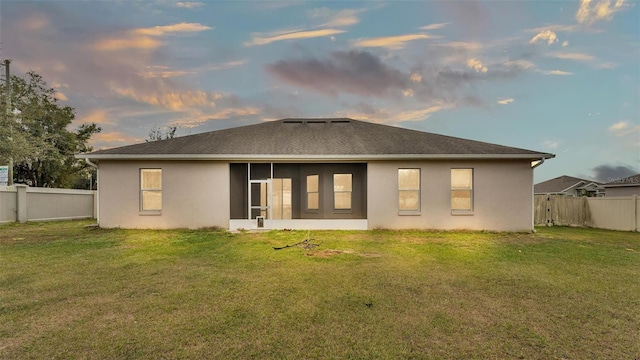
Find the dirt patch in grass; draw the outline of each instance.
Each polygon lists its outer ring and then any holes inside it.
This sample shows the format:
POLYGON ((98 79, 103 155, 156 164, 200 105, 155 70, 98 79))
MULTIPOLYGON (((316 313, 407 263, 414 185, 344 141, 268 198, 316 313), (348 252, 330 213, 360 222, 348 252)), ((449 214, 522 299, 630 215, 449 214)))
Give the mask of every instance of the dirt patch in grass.
POLYGON ((306 256, 313 257, 325 258, 337 255, 346 254, 350 254, 359 256, 364 257, 368 257, 372 258, 376 257, 380 257, 382 255, 375 253, 364 253, 356 252, 350 249, 343 250, 331 249, 323 250, 308 252, 307 251, 306 256))

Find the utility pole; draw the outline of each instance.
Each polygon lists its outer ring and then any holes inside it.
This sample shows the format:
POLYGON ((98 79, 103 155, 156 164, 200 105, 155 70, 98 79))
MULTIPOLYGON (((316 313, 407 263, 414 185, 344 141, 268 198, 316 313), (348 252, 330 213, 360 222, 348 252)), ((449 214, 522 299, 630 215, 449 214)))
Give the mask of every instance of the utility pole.
MULTIPOLYGON (((8 140, 12 141, 13 124, 11 122, 12 109, 11 102, 11 95, 10 72, 10 59, 4 59, 5 71, 6 95, 6 109, 7 123, 10 124, 10 136, 8 140)), ((13 185, 13 159, 12 154, 11 147, 9 147, 10 151, 9 155, 8 176, 8 184, 9 186, 13 185)))

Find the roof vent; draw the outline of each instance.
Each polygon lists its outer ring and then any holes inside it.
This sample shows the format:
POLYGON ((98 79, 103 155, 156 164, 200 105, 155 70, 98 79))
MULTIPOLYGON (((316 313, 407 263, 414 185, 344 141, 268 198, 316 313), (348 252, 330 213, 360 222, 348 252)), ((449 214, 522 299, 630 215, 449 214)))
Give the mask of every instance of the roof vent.
POLYGON ((311 124, 325 124, 328 122, 325 120, 307 120, 306 123, 311 124))
POLYGON ((350 123, 350 120, 332 120, 331 123, 350 123))
POLYGON ((304 123, 300 120, 284 120, 283 123, 288 124, 301 124, 304 123))

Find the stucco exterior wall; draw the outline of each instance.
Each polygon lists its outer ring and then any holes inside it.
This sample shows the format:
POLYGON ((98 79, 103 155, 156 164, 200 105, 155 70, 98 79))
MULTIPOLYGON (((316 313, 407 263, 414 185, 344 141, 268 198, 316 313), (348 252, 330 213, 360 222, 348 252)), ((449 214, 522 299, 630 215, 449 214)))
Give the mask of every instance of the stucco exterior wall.
POLYGON ((441 229, 450 230, 457 229, 507 231, 532 231, 533 205, 532 201, 533 171, 529 161, 453 161, 393 162, 369 162, 368 167, 368 218, 369 228, 408 229, 441 229), (418 214, 400 215, 398 208, 398 168, 421 168, 421 210, 418 214), (474 210, 469 214, 454 214, 451 210, 451 168, 473 168, 474 210))
POLYGON ((640 185, 636 186, 632 186, 614 187, 606 187, 605 192, 605 197, 612 197, 631 196, 635 195, 640 196, 640 185))
POLYGON ((91 218, 95 218, 95 204, 96 192, 89 190, 31 187, 19 184, 14 186, 0 187, 0 223, 4 223, 18 221, 22 222, 29 221, 46 221, 91 218))
POLYGON ((71 219, 90 218, 94 216, 94 192, 89 190, 59 189, 37 188, 27 188, 26 197, 27 205, 27 220, 32 221, 56 220, 71 219))
POLYGON ((206 161, 100 161, 98 175, 99 187, 99 223, 101 227, 110 228, 114 227, 131 228, 196 228, 217 226, 227 228, 230 215, 229 210, 229 164, 224 162, 206 161), (162 210, 160 214, 145 214, 140 211, 140 168, 162 168, 162 210))
POLYGON ((628 231, 638 231, 640 227, 640 198, 637 196, 613 197, 608 195, 604 197, 594 198, 586 198, 590 214, 590 223, 586 224, 588 226, 605 229, 628 231))
POLYGON ((16 197, 17 195, 15 187, 2 186, 0 189, 0 224, 5 223, 12 222, 16 221, 16 197))

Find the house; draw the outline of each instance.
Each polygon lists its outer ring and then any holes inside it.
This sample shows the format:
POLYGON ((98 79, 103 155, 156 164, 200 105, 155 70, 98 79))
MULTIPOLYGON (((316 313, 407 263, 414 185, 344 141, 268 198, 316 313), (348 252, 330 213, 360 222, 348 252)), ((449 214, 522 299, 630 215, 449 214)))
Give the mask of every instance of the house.
POLYGON ((596 196, 602 196, 602 184, 598 182, 564 175, 546 181, 535 184, 534 189, 534 195, 550 195, 585 196, 593 197, 596 196))
POLYGON ((605 194, 606 197, 621 196, 631 196, 635 195, 640 196, 640 174, 636 174, 625 178, 620 179, 604 184, 605 194))
POLYGON ((335 119, 287 119, 87 153, 77 156, 98 167, 99 223, 101 227, 146 228, 195 228, 216 226, 233 230, 241 228, 308 229, 480 229, 506 231, 531 231, 533 226, 533 168, 555 155, 343 118, 335 119))

